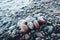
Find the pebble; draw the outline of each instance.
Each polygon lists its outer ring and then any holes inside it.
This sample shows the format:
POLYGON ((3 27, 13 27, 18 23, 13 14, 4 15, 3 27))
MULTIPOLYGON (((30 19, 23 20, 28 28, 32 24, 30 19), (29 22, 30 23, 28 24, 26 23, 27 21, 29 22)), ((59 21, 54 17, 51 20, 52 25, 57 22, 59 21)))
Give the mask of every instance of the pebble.
POLYGON ((32 22, 28 22, 27 25, 30 29, 33 29, 34 27, 32 22))
POLYGON ((43 13, 38 13, 40 14, 34 14, 33 18, 34 16, 34 18, 39 17, 41 17, 39 16, 43 13))
POLYGON ((37 40, 41 40, 38 36, 36 39, 37 40))
POLYGON ((49 2, 53 0, 51 0, 40 0, 43 2, 49 2))
POLYGON ((21 20, 18 22, 18 26, 21 27, 24 25, 27 25, 27 21, 25 20, 21 20))
POLYGON ((16 25, 12 25, 14 26, 9 27, 9 31, 10 30, 14 29, 16 25))
POLYGON ((43 19, 43 16, 41 16, 37 18, 39 19, 38 20, 46 21, 43 19))
POLYGON ((43 16, 40 17, 39 16, 37 20, 40 25, 47 23, 46 22, 43 18, 43 16))
POLYGON ((19 31, 23 32, 27 32, 28 28, 27 25, 27 21, 26 20, 22 20, 22 22, 20 22, 20 25, 18 25, 21 30, 19 31))
POLYGON ((21 23, 23 19, 22 19, 18 21, 17 25, 20 26, 20 22, 21 23))
POLYGON ((38 37, 45 37, 41 34, 43 33, 37 32, 36 35, 38 37))
POLYGON ((48 26, 48 30, 49 28, 48 32, 52 32, 53 30, 53 26, 48 26))
POLYGON ((28 34, 25 34, 25 39, 28 40, 30 37, 28 34))
POLYGON ((27 32, 28 30, 28 29, 27 25, 22 25, 20 28, 22 29, 19 31, 23 32, 27 32))
POLYGON ((29 22, 31 22, 35 20, 36 19, 31 16, 29 16, 25 19, 29 22))
POLYGON ((34 20, 33 24, 35 28, 35 29, 39 29, 39 22, 38 24, 37 20, 34 20))
POLYGON ((59 37, 60 39, 60 34, 59 33, 56 34, 58 39, 59 37))
POLYGON ((53 33, 52 32, 51 37, 56 37, 56 35, 57 34, 53 33))

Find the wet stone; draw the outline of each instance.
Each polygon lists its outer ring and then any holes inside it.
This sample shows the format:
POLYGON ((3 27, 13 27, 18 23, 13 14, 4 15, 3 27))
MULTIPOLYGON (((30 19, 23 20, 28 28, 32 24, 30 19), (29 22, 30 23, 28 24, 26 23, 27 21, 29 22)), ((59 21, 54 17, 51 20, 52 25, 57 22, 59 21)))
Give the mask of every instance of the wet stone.
POLYGON ((36 35, 38 37, 45 37, 41 34, 43 33, 37 32, 36 35))
POLYGON ((56 35, 57 34, 53 33, 52 32, 51 37, 56 37, 56 35))
POLYGON ((25 34, 25 39, 28 40, 30 37, 28 34, 25 34))
POLYGON ((53 30, 53 26, 47 26, 48 30, 48 33, 51 33, 53 30))
POLYGON ((57 38, 60 38, 60 34, 58 32, 57 34, 57 38))
POLYGON ((36 39, 37 40, 41 40, 38 36, 36 39))

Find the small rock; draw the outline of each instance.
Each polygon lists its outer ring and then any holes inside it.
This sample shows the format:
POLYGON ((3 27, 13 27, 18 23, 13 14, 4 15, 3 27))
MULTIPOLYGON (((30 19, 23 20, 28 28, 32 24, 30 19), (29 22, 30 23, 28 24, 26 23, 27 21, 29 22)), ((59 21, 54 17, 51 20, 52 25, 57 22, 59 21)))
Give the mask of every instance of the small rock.
POLYGON ((19 31, 23 32, 27 32, 28 30, 28 29, 27 25, 22 25, 20 28, 22 29, 19 31))
POLYGON ((47 22, 43 19, 42 15, 40 18, 39 16, 37 20, 40 25, 45 24, 47 22))
POLYGON ((37 32, 36 35, 38 37, 45 37, 41 34, 43 33, 37 32))
POLYGON ((51 37, 56 37, 56 35, 57 34, 53 33, 52 32, 51 37))
POLYGON ((25 34, 25 39, 28 40, 30 37, 28 34, 25 34))
POLYGON ((30 29, 33 29, 34 27, 32 22, 28 22, 28 24, 27 24, 30 29))
POLYGON ((38 13, 40 14, 34 14, 33 18, 34 16, 35 18, 40 16, 42 13, 38 13))
POLYGON ((36 39, 37 40, 41 40, 38 36, 36 39))
POLYGON ((36 29, 39 29, 39 22, 38 24, 37 20, 34 20, 33 24, 36 29))
POLYGON ((58 32, 57 34, 57 38, 60 38, 60 34, 58 32))
POLYGON ((16 25, 12 25, 14 26, 9 27, 9 31, 10 30, 14 29, 16 25))
POLYGON ((53 26, 46 26, 46 28, 45 26, 43 31, 48 33, 48 34, 52 33, 53 29, 53 26))
POLYGON ((36 19, 31 16, 29 16, 25 19, 29 22, 31 22, 35 20, 36 19))
POLYGON ((48 30, 48 33, 51 33, 53 30, 53 26, 47 26, 48 30))

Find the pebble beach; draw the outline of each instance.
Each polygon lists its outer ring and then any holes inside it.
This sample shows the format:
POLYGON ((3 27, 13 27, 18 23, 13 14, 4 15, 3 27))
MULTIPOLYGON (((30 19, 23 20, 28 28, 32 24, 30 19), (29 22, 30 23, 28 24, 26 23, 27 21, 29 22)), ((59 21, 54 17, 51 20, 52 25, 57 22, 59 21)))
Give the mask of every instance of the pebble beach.
POLYGON ((60 0, 0 0, 0 40, 60 40, 60 0))

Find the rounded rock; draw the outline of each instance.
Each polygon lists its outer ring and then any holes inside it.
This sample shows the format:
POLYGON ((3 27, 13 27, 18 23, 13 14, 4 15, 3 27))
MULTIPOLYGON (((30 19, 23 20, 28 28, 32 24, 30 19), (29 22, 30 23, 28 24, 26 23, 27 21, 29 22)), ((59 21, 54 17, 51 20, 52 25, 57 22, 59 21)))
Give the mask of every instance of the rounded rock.
POLYGON ((18 26, 20 27, 24 25, 27 25, 27 21, 25 20, 21 20, 21 22, 19 22, 18 26))
POLYGON ((32 22, 28 22, 27 24, 30 29, 33 29, 34 27, 32 22))
POLYGON ((22 25, 20 28, 22 29, 20 31, 25 33, 26 31, 27 33, 28 29, 27 25, 22 25))
POLYGON ((42 18, 44 17, 38 17, 38 19, 37 20, 40 25, 45 24, 47 22, 42 18))
POLYGON ((21 30, 19 31, 23 32, 27 32, 28 31, 27 22, 26 20, 22 20, 22 23, 21 21, 19 27, 21 30))
POLYGON ((39 29, 39 24, 37 20, 34 20, 33 24, 36 29, 39 29))
POLYGON ((31 22, 35 20, 36 19, 31 16, 29 16, 25 19, 29 22, 31 22))
POLYGON ((41 38, 39 37, 37 37, 36 40, 41 40, 41 38))
POLYGON ((56 37, 56 35, 57 34, 53 33, 52 32, 51 37, 56 37))

